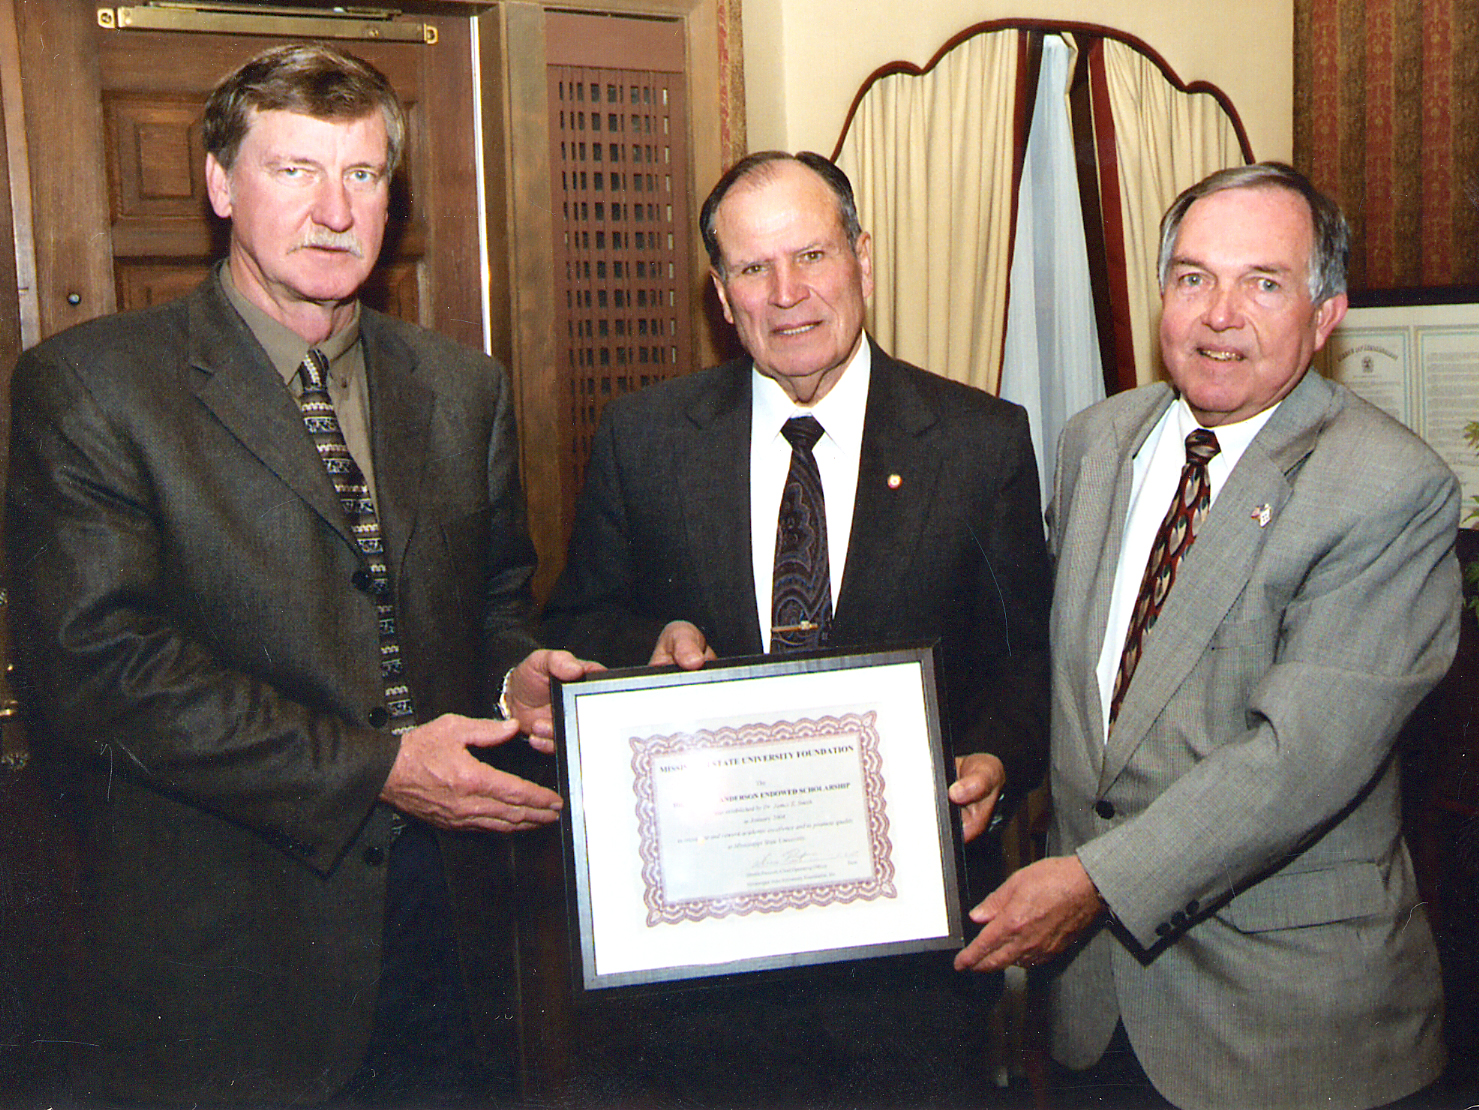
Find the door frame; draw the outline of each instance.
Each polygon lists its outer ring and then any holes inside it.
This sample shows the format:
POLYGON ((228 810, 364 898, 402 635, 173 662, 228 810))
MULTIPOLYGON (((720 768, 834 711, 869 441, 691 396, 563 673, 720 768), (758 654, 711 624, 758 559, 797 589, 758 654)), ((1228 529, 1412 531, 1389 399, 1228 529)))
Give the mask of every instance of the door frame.
MULTIPOLYGON (((739 0, 586 0, 572 4, 533 0, 507 0, 478 16, 484 60, 483 109, 485 164, 505 176, 489 181, 487 215, 491 312, 490 351, 507 365, 514 384, 521 443, 521 463, 532 538, 540 561, 534 589, 542 601, 562 569, 571 526, 557 446, 561 440, 555 328, 554 239, 547 116, 548 94, 543 26, 545 9, 672 19, 682 22, 686 47, 690 212, 697 213, 702 200, 723 171, 746 153, 739 0)), ((689 240, 695 284, 690 304, 697 367, 717 362, 722 342, 715 302, 708 292, 708 261, 695 226, 689 240)))

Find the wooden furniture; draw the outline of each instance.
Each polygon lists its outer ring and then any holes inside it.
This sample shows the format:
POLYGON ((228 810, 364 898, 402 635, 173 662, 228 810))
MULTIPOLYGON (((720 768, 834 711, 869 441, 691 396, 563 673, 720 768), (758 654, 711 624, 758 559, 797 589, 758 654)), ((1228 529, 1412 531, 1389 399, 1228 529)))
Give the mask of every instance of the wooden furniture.
MULTIPOLYGON (((1404 762, 1405 826, 1425 905, 1437 939, 1447 999, 1446 1033, 1451 1055, 1447 1081, 1457 1092, 1479 1093, 1479 614, 1464 610, 1458 652, 1448 676, 1416 710, 1404 731, 1400 755, 1404 762)), ((1457 544, 1460 561, 1465 565, 1479 557, 1479 531, 1461 528, 1457 544)), ((1479 595, 1474 585, 1465 585, 1466 601, 1479 595)))

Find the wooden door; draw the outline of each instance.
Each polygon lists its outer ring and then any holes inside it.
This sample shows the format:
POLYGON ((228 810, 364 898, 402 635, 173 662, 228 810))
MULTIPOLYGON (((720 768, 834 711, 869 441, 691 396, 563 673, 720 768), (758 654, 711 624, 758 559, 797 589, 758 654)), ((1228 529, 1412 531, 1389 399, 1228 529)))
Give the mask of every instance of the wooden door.
POLYGON ((551 209, 554 218, 555 376, 559 386, 562 517, 571 523, 601 413, 609 399, 697 368, 701 357, 694 339, 694 221, 691 198, 683 27, 677 20, 617 19, 572 11, 545 13, 549 102, 551 209))
POLYGON ((561 570, 592 434, 605 401, 622 391, 719 361, 734 331, 720 319, 695 221, 700 202, 726 167, 745 152, 737 79, 737 13, 722 19, 730 0, 603 0, 556 6, 543 0, 503 0, 486 37, 495 38, 502 74, 506 224, 518 232, 508 240, 509 363, 514 377, 524 449, 521 460, 539 566, 535 594, 545 597, 561 570), (593 108, 601 107, 599 149, 593 108))

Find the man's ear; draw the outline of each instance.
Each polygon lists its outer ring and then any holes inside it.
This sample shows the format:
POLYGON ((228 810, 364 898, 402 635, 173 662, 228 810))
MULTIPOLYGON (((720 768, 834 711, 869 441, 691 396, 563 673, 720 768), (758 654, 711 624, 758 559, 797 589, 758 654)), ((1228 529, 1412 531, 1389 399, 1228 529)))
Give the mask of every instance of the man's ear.
POLYGON ((732 325, 735 323, 728 299, 726 289, 722 277, 716 269, 710 268, 710 275, 717 293, 726 321, 732 325))
POLYGON ((221 167, 213 154, 207 154, 205 168, 207 191, 212 208, 216 215, 224 219, 230 219, 232 214, 231 193, 228 171, 221 167))
POLYGON ((1323 347, 1329 336, 1345 317, 1348 307, 1348 298, 1345 292, 1334 296, 1321 303, 1316 310, 1316 337, 1314 348, 1317 352, 1323 347))
POLYGON ((874 290, 873 270, 871 255, 871 239, 868 232, 860 232, 854 248, 855 255, 858 260, 864 297, 870 299, 874 290))

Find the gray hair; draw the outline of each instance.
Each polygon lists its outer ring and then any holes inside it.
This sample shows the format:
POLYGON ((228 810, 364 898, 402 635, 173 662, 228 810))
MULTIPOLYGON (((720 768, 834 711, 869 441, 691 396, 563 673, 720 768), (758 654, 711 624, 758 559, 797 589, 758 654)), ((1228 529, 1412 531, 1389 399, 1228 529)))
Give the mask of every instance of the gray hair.
POLYGON ((387 135, 387 174, 394 174, 404 149, 407 116, 387 77, 366 61, 322 44, 294 44, 271 48, 242 64, 215 87, 203 111, 203 145, 222 168, 229 171, 256 111, 284 110, 323 120, 356 121, 378 109, 383 113, 387 135))
POLYGON ((1277 187, 1292 192, 1304 199, 1310 211, 1313 231, 1313 245, 1308 267, 1309 293, 1314 304, 1318 305, 1346 291, 1350 241, 1349 225, 1336 203, 1317 190, 1306 176, 1285 163, 1264 162, 1229 168, 1216 172, 1182 192, 1171 205, 1162 219, 1158 274, 1161 290, 1165 289, 1176 239, 1185 214, 1197 200, 1217 192, 1239 188, 1277 187))
POLYGON ((845 173, 830 160, 815 152, 804 151, 793 154, 781 151, 764 151, 751 154, 740 160, 723 175, 705 200, 700 213, 700 231, 712 266, 716 273, 723 274, 723 259, 715 228, 718 206, 733 187, 750 178, 763 178, 773 173, 776 165, 783 162, 799 163, 817 174, 833 193, 836 200, 839 219, 850 248, 855 249, 861 230, 852 186, 845 173))

